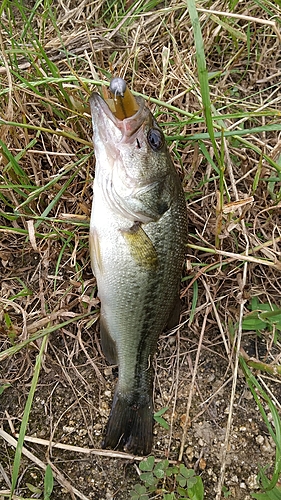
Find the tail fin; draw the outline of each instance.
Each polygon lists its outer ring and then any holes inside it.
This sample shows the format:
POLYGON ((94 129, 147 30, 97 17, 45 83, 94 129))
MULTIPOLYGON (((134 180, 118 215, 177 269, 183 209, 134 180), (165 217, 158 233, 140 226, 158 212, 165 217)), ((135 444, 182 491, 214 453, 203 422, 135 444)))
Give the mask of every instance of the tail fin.
POLYGON ((151 396, 146 396, 144 401, 144 394, 132 397, 126 395, 122 395, 116 390, 109 419, 107 425, 105 438, 102 444, 102 448, 122 448, 136 455, 146 455, 151 453, 153 433, 153 408, 151 396))

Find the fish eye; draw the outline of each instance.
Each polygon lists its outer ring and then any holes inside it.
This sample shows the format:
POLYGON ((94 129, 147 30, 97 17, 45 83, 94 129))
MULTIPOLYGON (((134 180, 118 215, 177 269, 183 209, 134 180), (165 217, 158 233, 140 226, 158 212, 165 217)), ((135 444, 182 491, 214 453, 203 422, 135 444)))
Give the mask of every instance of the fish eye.
POLYGON ((154 151, 158 151, 163 147, 164 143, 164 137, 162 133, 159 129, 153 128, 152 128, 148 131, 147 138, 148 142, 151 147, 154 151))

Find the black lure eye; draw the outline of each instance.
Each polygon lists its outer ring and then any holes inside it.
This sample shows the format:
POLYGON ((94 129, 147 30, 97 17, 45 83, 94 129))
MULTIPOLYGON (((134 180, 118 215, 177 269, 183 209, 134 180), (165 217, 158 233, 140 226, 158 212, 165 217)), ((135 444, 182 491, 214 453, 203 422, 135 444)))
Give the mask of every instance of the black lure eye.
POLYGON ((159 129, 153 128, 151 128, 148 132, 147 136, 148 142, 151 147, 154 151, 158 151, 163 147, 164 143, 164 137, 162 133, 159 129))

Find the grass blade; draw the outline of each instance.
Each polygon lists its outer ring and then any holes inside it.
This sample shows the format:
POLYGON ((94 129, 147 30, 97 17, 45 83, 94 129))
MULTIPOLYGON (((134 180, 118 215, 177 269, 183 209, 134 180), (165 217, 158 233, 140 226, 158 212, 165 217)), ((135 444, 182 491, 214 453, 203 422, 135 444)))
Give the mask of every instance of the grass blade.
POLYGON ((35 363, 34 372, 29 393, 28 396, 25 407, 21 425, 19 435, 17 446, 15 453, 12 476, 12 480, 11 489, 10 499, 12 500, 13 494, 15 490, 18 478, 20 466, 22 450, 30 413, 32 405, 33 399, 36 389, 41 368, 42 360, 48 339, 48 334, 44 338, 43 336, 41 347, 35 363))
POLYGON ((53 491, 54 481, 53 473, 50 464, 48 464, 45 471, 44 484, 44 500, 49 500, 52 492, 53 491))
POLYGON ((196 50, 196 55, 198 72, 204 115, 208 132, 214 151, 218 165, 220 165, 220 157, 215 139, 214 132, 210 94, 207 69, 204 48, 203 38, 195 0, 187 0, 187 4, 192 25, 194 34, 194 38, 196 50))
POLYGON ((277 410, 274 404, 252 373, 248 367, 244 359, 240 356, 240 362, 246 377, 247 382, 261 414, 267 427, 269 433, 274 441, 276 448, 274 471, 270 480, 267 478, 262 470, 260 474, 263 488, 268 493, 275 488, 281 473, 281 420, 277 410), (258 395, 257 390, 267 404, 273 418, 275 430, 273 429, 258 395))

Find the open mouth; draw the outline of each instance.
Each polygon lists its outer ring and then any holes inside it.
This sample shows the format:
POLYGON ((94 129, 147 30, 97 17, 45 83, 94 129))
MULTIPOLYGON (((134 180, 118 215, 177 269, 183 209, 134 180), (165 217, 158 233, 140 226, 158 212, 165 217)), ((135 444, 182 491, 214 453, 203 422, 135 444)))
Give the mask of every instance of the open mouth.
POLYGON ((125 80, 119 77, 117 77, 112 79, 110 83, 109 90, 105 87, 102 88, 102 93, 104 99, 111 111, 117 119, 122 120, 131 117, 136 114, 139 109, 139 106, 135 98, 131 92, 127 87, 125 80))

